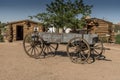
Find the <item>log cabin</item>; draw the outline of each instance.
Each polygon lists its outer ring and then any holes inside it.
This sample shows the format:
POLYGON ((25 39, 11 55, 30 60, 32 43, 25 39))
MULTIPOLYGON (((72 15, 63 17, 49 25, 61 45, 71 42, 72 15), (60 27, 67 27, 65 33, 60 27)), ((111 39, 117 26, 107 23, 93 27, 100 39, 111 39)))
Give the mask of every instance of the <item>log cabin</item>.
POLYGON ((37 26, 38 27, 38 31, 41 32, 42 32, 43 29, 42 24, 34 21, 28 20, 23 20, 19 21, 16 21, 7 23, 6 29, 7 27, 6 36, 6 40, 8 40, 10 42, 16 41, 23 40, 23 39, 25 36, 27 34, 33 31, 35 29, 33 28, 37 26))

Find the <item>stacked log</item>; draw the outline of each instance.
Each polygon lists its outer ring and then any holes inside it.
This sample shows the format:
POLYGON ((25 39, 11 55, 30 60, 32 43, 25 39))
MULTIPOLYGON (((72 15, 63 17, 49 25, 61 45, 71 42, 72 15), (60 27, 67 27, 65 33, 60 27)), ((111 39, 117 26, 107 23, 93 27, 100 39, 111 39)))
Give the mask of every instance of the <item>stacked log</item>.
POLYGON ((9 25, 8 28, 7 33, 8 37, 7 35, 7 39, 10 43, 11 41, 12 43, 13 35, 12 25, 9 25))

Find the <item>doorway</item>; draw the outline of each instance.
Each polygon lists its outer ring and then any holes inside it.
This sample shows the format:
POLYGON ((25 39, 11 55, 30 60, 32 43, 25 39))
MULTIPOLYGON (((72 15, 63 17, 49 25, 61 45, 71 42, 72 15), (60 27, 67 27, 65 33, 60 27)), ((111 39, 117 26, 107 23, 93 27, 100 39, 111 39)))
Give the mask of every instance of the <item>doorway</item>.
POLYGON ((17 26, 16 27, 16 31, 17 29, 16 34, 16 40, 23 40, 23 26, 19 26, 21 25, 17 26))

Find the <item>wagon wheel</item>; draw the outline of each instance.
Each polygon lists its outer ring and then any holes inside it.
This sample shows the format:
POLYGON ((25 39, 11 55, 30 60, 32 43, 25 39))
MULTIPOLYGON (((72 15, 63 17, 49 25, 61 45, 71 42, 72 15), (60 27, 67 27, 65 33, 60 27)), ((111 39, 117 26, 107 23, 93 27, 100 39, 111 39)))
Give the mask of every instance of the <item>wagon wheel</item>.
POLYGON ((101 40, 99 38, 97 42, 97 43, 94 44, 93 49, 93 53, 96 58, 97 58, 101 57, 104 51, 103 44, 101 40))
POLYGON ((87 62, 88 59, 90 55, 90 47, 87 41, 86 40, 79 37, 77 37, 72 39, 68 42, 67 49, 67 54, 70 58, 72 62, 77 63, 82 63, 82 64, 86 62, 87 62))
POLYGON ((23 41, 23 46, 25 51, 27 55, 34 58, 38 58, 41 54, 43 49, 43 41, 38 34, 39 33, 30 33, 26 35, 23 41))
POLYGON ((50 43, 44 42, 44 46, 43 51, 44 57, 55 56, 55 54, 58 48, 58 43, 50 43))

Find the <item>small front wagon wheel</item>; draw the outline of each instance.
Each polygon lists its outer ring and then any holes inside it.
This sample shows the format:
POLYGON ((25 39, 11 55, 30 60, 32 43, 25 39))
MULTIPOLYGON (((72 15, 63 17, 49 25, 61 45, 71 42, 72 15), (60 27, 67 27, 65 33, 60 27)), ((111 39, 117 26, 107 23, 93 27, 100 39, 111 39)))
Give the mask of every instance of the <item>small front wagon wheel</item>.
POLYGON ((77 37, 72 39, 68 42, 67 49, 67 54, 70 58, 72 62, 77 63, 82 63, 82 64, 86 62, 87 62, 87 61, 90 56, 90 47, 87 41, 86 40, 79 37, 77 37))
POLYGON ((30 33, 26 35, 23 41, 23 46, 25 51, 27 55, 33 58, 37 58, 41 55, 43 48, 43 41, 38 34, 39 33, 33 33, 35 32, 31 33, 30 33))
POLYGON ((45 57, 51 56, 55 56, 56 52, 58 48, 58 45, 60 44, 56 43, 50 43, 44 42, 44 46, 43 51, 45 57))

